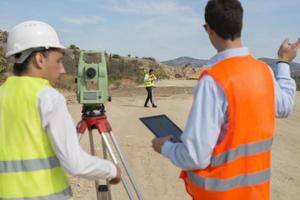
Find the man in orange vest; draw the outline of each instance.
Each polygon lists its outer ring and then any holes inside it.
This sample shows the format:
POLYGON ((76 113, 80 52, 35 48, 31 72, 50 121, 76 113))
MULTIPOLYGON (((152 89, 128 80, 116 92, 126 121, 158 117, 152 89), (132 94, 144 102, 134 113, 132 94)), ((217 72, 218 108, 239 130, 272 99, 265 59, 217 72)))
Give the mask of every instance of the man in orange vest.
POLYGON ((182 143, 173 143, 169 141, 170 137, 156 138, 151 142, 155 151, 162 154, 183 170, 180 177, 184 180, 187 192, 191 195, 194 200, 236 200, 240 199, 247 200, 268 200, 270 196, 270 167, 271 159, 270 154, 274 131, 275 117, 288 117, 292 110, 293 106, 296 87, 295 82, 291 77, 289 64, 296 57, 297 51, 300 47, 300 40, 292 44, 286 39, 282 44, 278 52, 278 60, 275 75, 268 65, 250 55, 247 48, 241 46, 241 36, 243 13, 243 8, 238 0, 209 0, 206 6, 204 27, 212 44, 218 53, 208 61, 208 69, 202 73, 196 87, 194 100, 191 111, 181 138, 182 143))

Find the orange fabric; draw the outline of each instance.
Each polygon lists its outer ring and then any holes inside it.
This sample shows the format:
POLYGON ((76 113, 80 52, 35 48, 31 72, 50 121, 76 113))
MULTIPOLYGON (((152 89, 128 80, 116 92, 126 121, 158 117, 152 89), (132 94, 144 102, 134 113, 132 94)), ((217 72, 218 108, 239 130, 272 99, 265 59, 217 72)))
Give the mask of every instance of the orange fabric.
MULTIPOLYGON (((245 56, 241 57, 235 57, 224 60, 205 71, 201 74, 200 78, 206 74, 210 75, 219 85, 225 93, 228 103, 228 128, 225 137, 221 143, 217 144, 213 151, 213 156, 217 156, 223 153, 236 148, 241 145, 254 143, 266 140, 272 138, 275 127, 275 106, 274 85, 271 73, 268 65, 250 56, 245 56)), ((271 168, 271 160, 270 151, 264 151, 264 152, 249 156, 243 156, 229 162, 213 167, 209 165, 206 169, 194 170, 193 172, 202 177, 207 178, 214 178, 223 180, 250 173, 254 173, 263 171, 271 168)), ((233 200, 237 199, 250 200, 265 200, 269 199, 269 181, 255 185, 243 187, 238 187, 222 192, 218 191, 206 190, 190 182, 185 171, 183 171, 180 177, 185 181, 187 192, 196 200, 200 199, 207 200, 216 200, 220 199, 225 200, 233 200)))

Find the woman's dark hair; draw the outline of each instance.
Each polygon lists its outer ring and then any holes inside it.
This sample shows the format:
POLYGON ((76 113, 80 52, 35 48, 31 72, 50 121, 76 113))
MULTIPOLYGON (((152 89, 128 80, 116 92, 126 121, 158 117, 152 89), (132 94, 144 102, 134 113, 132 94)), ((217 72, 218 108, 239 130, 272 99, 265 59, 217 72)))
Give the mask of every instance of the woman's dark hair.
MULTIPOLYGON (((48 52, 52 49, 39 48, 31 53, 23 62, 24 63, 15 63, 13 67, 13 73, 18 76, 20 76, 26 72, 27 70, 28 65, 30 61, 35 55, 37 53, 41 53, 45 56, 43 57, 47 57, 48 52)), ((21 57, 22 53, 19 53, 15 55, 16 60, 17 59, 21 57)))
POLYGON ((206 22, 210 27, 212 29, 222 38, 226 40, 228 39, 233 40, 240 37, 241 35, 243 16, 243 9, 241 3, 237 0, 209 0, 209 1, 206 6, 205 11, 205 18, 206 22))

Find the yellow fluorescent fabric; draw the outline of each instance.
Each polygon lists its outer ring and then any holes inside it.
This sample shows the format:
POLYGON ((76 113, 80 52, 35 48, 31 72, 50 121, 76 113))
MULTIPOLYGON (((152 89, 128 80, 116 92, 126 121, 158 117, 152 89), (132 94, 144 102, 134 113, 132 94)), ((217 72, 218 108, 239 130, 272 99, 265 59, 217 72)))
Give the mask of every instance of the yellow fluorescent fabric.
MULTIPOLYGON (((56 158, 48 137, 42 126, 38 109, 38 97, 39 93, 45 86, 49 86, 48 81, 40 78, 22 76, 20 77, 10 77, 0 88, 0 186, 0 198, 23 198, 39 196, 43 197, 49 195, 62 191, 69 187, 65 173, 59 166, 51 166, 51 159, 56 158), (43 166, 39 169, 32 169, 25 167, 22 163, 34 164, 39 161, 43 161, 37 166, 43 166)), ((70 199, 70 195, 64 199, 70 199)))
POLYGON ((145 86, 148 87, 153 87, 154 85, 154 79, 153 75, 147 74, 146 77, 147 75, 146 79, 147 79, 145 82, 145 86))

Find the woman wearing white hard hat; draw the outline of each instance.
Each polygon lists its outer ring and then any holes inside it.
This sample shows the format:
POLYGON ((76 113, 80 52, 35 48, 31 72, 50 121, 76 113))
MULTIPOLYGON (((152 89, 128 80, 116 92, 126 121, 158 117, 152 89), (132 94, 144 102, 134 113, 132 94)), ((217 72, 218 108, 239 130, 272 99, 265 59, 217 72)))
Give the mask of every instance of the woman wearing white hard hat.
POLYGON ((14 76, 9 77, 0 88, 0 171, 1 175, 0 182, 0 199, 37 199, 41 200, 52 199, 63 200, 72 198, 72 193, 65 174, 65 170, 71 174, 91 179, 108 179, 117 184, 120 180, 120 170, 112 162, 94 157, 83 151, 78 142, 75 126, 67 109, 65 98, 52 86, 65 71, 62 60, 64 46, 60 42, 56 32, 50 25, 39 21, 27 21, 17 25, 9 32, 6 57, 14 56, 15 60, 14 69, 14 76))

